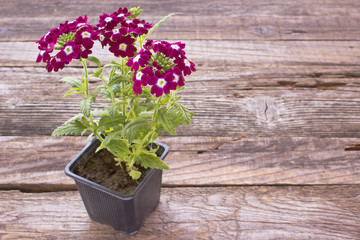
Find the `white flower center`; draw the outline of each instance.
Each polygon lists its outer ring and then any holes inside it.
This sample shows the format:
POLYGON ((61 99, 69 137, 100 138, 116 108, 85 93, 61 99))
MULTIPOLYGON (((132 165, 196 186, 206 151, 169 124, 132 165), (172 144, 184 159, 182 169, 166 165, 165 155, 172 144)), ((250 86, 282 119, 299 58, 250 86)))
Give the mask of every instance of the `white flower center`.
POLYGON ((171 49, 172 48, 176 50, 178 50, 180 47, 177 45, 171 45, 171 49))
POLYGON ((81 34, 83 38, 88 38, 92 35, 88 32, 87 31, 83 32, 81 33, 83 34, 81 34))
POLYGON ((166 84, 166 83, 165 79, 161 78, 159 78, 156 85, 161 88, 163 88, 166 84))
POLYGON ((113 29, 112 32, 113 30, 113 34, 115 34, 119 33, 119 29, 113 29))
POLYGON ((144 74, 140 71, 136 74, 136 78, 137 80, 141 80, 141 78, 143 75, 144 74))
POLYGON ((119 18, 126 16, 123 14, 124 13, 118 15, 118 17, 121 17, 119 18))
POLYGON ((133 61, 136 62, 138 62, 140 58, 140 55, 137 55, 134 59, 133 61))
POLYGON ((144 25, 142 24, 138 24, 138 27, 144 28, 144 25))
POLYGON ((190 62, 186 59, 185 58, 184 63, 187 67, 190 67, 191 66, 190 62))
POLYGON ((100 41, 102 41, 106 38, 102 35, 100 35, 99 38, 100 41))
POLYGON ((107 23, 113 20, 112 19, 111 17, 106 17, 105 19, 105 23, 106 21, 107 23))
POLYGON ((176 84, 179 80, 179 76, 174 74, 173 77, 174 75, 174 82, 176 82, 176 84))
POLYGON ((125 43, 121 43, 119 46, 119 49, 123 51, 125 51, 127 49, 127 45, 125 43))
POLYGON ((71 46, 67 46, 67 48, 66 46, 64 50, 66 54, 67 55, 68 55, 72 53, 73 52, 73 48, 71 46))

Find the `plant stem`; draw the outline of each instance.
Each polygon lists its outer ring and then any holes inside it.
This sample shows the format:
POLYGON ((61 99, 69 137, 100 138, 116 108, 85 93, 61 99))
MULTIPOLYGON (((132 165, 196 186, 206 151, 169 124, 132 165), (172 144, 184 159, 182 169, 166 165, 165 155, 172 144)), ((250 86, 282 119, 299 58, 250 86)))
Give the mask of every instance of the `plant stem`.
POLYGON ((84 94, 87 98, 89 90, 88 89, 88 72, 86 63, 86 59, 80 58, 81 63, 82 62, 84 69, 85 76, 84 83, 84 87, 85 91, 84 94))

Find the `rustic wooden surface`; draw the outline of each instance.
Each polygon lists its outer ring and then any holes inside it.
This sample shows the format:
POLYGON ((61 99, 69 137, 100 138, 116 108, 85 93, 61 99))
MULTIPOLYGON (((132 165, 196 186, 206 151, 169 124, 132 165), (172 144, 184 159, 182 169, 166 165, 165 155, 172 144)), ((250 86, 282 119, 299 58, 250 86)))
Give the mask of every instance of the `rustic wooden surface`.
MULTIPOLYGON (((290 1, 286 0, 168 1, 122 1, 120 6, 118 1, 34 1, 15 0, 1 1, 0 16, 0 239, 251 239, 360 239, 360 1, 308 0, 290 1), (159 207, 148 218, 138 234, 130 237, 117 232, 111 228, 91 221, 87 215, 73 181, 64 174, 64 167, 85 145, 87 137, 49 137, 53 129, 78 111, 76 98, 61 99, 66 87, 57 80, 64 76, 80 76, 80 65, 75 63, 57 73, 47 73, 43 65, 34 62, 38 53, 35 42, 50 29, 65 21, 86 13, 94 24, 97 15, 124 7, 141 6, 144 10, 144 17, 153 23, 172 11, 177 14, 153 33, 153 38, 185 42, 188 54, 197 65, 197 72, 187 78, 187 87, 181 100, 196 114, 190 127, 179 127, 177 136, 162 136, 159 140, 168 144, 171 150, 167 158, 171 170, 164 172, 162 193, 159 207)), ((110 55, 101 53, 100 57, 104 62, 110 59, 110 55)))

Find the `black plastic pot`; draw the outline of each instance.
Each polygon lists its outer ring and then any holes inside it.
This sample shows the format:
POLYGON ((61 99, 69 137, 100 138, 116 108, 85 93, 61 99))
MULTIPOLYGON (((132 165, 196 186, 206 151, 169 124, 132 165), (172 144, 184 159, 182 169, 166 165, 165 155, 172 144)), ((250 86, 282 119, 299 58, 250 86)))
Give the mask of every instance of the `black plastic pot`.
MULTIPOLYGON (((124 195, 72 173, 80 162, 88 160, 90 155, 94 154, 96 149, 100 144, 100 140, 94 139, 89 143, 88 143, 76 157, 65 167, 65 174, 74 179, 89 216, 93 220, 100 223, 109 225, 119 231, 131 234, 137 233, 146 218, 157 206, 159 202, 160 196, 162 176, 162 170, 155 169, 151 169, 143 180, 130 195, 124 195)), ((162 143, 156 142, 165 149, 160 159, 164 159, 168 153, 168 146, 162 143)))

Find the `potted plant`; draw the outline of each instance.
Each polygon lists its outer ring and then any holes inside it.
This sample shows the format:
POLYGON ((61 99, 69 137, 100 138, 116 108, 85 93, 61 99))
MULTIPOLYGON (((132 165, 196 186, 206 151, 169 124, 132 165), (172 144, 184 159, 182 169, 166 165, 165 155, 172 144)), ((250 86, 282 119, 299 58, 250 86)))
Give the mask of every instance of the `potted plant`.
POLYGON ((36 61, 46 63, 46 68, 49 72, 61 70, 73 60, 79 60, 83 67, 82 78, 66 77, 59 80, 70 85, 70 90, 65 93, 65 97, 72 95, 80 95, 79 113, 54 130, 53 136, 90 134, 88 140, 92 139, 87 145, 69 164, 65 170, 66 174, 74 178, 90 218, 98 222, 110 225, 116 229, 128 233, 136 233, 146 217, 159 203, 162 170, 170 168, 163 160, 169 150, 165 144, 156 142, 156 138, 165 131, 173 135, 177 134, 174 128, 183 124, 189 125, 193 114, 185 106, 177 101, 181 98, 176 94, 185 87, 185 77, 195 71, 195 65, 187 58, 184 49, 186 45, 180 42, 171 43, 164 41, 147 39, 151 33, 173 14, 166 16, 153 26, 149 23, 138 18, 142 11, 138 6, 132 9, 122 8, 111 14, 102 14, 99 18, 99 23, 95 26, 90 25, 86 15, 71 22, 66 22, 51 30, 37 42, 40 52, 36 61), (92 54, 93 46, 98 41, 106 51, 110 51, 114 56, 114 60, 104 65, 92 54), (95 63, 97 67, 92 69, 87 66, 89 62, 95 63), (96 86, 90 86, 90 78, 94 82, 96 86))

